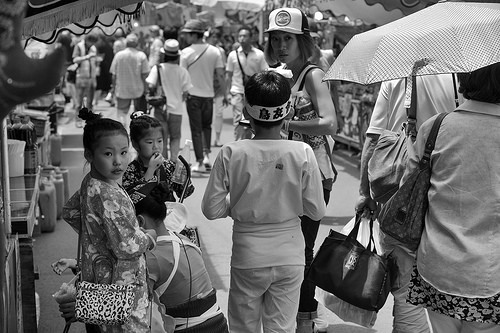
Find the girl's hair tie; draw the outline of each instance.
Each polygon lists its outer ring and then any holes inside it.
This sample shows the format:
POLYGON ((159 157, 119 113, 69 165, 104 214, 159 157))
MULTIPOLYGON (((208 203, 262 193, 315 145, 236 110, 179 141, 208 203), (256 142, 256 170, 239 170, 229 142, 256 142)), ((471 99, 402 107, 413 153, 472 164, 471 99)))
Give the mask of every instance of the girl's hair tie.
POLYGON ((132 113, 130 117, 132 120, 135 119, 136 119, 142 116, 147 115, 142 111, 136 111, 132 113))

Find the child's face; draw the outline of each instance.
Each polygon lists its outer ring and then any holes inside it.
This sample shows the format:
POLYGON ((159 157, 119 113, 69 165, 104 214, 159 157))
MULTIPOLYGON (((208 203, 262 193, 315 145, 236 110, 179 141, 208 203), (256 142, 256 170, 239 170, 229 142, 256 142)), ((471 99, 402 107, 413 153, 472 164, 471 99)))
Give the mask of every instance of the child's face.
POLYGON ((291 33, 279 31, 275 31, 271 33, 270 38, 271 45, 274 52, 279 61, 283 63, 290 64, 300 56, 300 52, 296 35, 291 33))
POLYGON ((136 143, 134 145, 137 151, 140 158, 148 162, 152 155, 156 153, 163 153, 163 136, 161 128, 157 127, 147 131, 147 134, 136 143))
POLYGON ((103 181, 110 183, 114 183, 120 180, 129 162, 128 151, 129 146, 128 139, 125 135, 121 134, 115 134, 117 135, 102 136, 95 145, 94 151, 88 155, 88 159, 92 167, 93 176, 103 181))

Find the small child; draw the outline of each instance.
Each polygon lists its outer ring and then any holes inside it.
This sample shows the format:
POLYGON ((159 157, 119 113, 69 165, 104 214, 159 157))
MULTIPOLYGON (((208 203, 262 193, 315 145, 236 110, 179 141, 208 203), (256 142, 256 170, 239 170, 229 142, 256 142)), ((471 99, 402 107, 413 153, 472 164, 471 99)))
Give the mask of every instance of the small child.
MULTIPOLYGON (((185 102, 188 91, 192 86, 191 79, 188 71, 184 68, 179 66, 179 58, 180 54, 178 41, 174 39, 167 39, 161 51, 163 55, 165 62, 155 66, 151 70, 146 80, 150 90, 157 89, 160 83, 167 100, 167 104, 163 107, 157 107, 154 111, 154 117, 160 121, 164 130, 165 143, 169 139, 170 155, 171 159, 175 160, 179 153, 180 149, 182 115, 186 113, 186 106, 185 102), (160 72, 160 79, 157 77, 160 72)), ((165 144, 162 153, 165 158, 168 158, 168 153, 167 144, 165 144)))
POLYGON ((152 251, 146 253, 146 258, 149 275, 150 290, 156 291, 155 301, 161 303, 160 312, 175 318, 175 331, 228 333, 227 322, 216 300, 216 291, 213 286, 203 260, 201 250, 187 238, 167 229, 164 221, 169 213, 164 203, 167 193, 163 187, 150 183, 142 189, 145 196, 134 202, 139 222, 142 228, 155 230, 158 236, 156 246, 152 251))
MULTIPOLYGON (((130 131, 130 137, 134 148, 138 154, 137 158, 129 164, 123 176, 123 185, 132 198, 137 194, 138 196, 138 190, 148 182, 162 183, 165 187, 171 189, 170 194, 165 201, 176 201, 173 193, 174 191, 179 199, 183 190, 183 184, 172 183, 172 177, 176 164, 173 160, 165 159, 162 154, 164 143, 164 135, 162 126, 158 120, 147 115, 142 112, 138 111, 131 114, 130 131)), ((192 194, 194 190, 194 186, 189 182, 185 195, 186 197, 192 194)))
POLYGON ((210 220, 231 216, 234 220, 228 312, 230 331, 239 333, 270 332, 294 332, 295 320, 298 309, 300 287, 304 277, 304 243, 299 216, 306 215, 319 220, 324 216, 326 209, 323 194, 320 172, 312 148, 304 142, 281 140, 280 131, 283 121, 291 107, 289 82, 282 75, 272 71, 265 71, 253 75, 245 87, 245 118, 249 119, 255 135, 252 139, 233 142, 223 146, 214 163, 202 202, 202 212, 210 220))
MULTIPOLYGON (((103 118, 85 108, 80 110, 79 117, 86 121, 83 136, 84 157, 90 165, 90 171, 84 178, 80 188, 66 203, 63 210, 63 219, 68 222, 75 231, 81 232, 81 260, 80 264, 82 280, 98 283, 131 284, 135 286, 135 299, 131 317, 127 324, 101 327, 102 332, 149 332, 149 324, 148 311, 149 303, 144 253, 155 245, 156 233, 152 230, 146 232, 140 229, 132 201, 121 185, 121 179, 128 162, 129 139, 128 134, 123 125, 115 120, 103 118), (93 261, 99 256, 104 256, 112 262, 111 267, 107 260, 93 261)), ((55 272, 62 271, 63 267, 59 267, 55 272)))

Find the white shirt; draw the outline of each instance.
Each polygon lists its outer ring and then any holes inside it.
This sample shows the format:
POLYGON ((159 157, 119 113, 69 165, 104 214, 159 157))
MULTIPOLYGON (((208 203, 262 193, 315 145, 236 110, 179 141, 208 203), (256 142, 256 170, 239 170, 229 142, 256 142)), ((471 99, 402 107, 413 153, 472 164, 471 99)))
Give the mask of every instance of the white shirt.
MULTIPOLYGON (((453 79, 451 74, 444 74, 440 75, 417 76, 417 108, 416 112, 417 124, 417 130, 423 122, 438 113, 445 112, 450 112, 454 110, 456 106, 453 79)), ((405 94, 405 79, 400 79, 383 82, 372 114, 367 134, 381 134, 386 129, 396 132, 400 130, 403 123, 407 121, 406 109, 404 108, 405 94)), ((459 94, 459 103, 463 102, 463 97, 459 94)))
MULTIPOLYGON (((186 107, 185 103, 182 99, 182 94, 188 91, 192 86, 190 75, 186 69, 176 64, 170 63, 164 63, 160 64, 160 71, 161 83, 163 91, 167 99, 167 112, 171 114, 183 115, 186 111, 186 107)), ((154 66, 146 79, 147 84, 157 85, 158 75, 158 71, 156 66, 154 66)))
POLYGON ((213 98, 215 94, 213 85, 215 68, 224 68, 221 52, 216 47, 205 43, 202 44, 193 44, 185 48, 181 52, 180 65, 188 70, 193 86, 189 91, 190 95, 201 97, 213 98), (194 62, 198 55, 202 53, 206 48, 206 51, 194 62))
POLYGON ((234 221, 233 232, 232 267, 243 269, 269 267, 284 265, 304 265, 304 239, 301 231, 299 215, 307 215, 313 220, 319 220, 325 215, 326 207, 324 200, 320 172, 313 152, 310 146, 302 142, 285 140, 240 140, 223 146, 214 163, 202 202, 202 210, 207 219, 213 219, 231 216, 234 221))
POLYGON ((265 60, 264 53, 259 49, 252 47, 248 55, 245 55, 241 46, 238 49, 230 52, 227 59, 226 70, 228 72, 232 72, 233 74, 231 81, 230 94, 244 94, 243 75, 238 62, 238 56, 241 63, 244 73, 249 77, 256 73, 267 69, 268 65, 265 60))

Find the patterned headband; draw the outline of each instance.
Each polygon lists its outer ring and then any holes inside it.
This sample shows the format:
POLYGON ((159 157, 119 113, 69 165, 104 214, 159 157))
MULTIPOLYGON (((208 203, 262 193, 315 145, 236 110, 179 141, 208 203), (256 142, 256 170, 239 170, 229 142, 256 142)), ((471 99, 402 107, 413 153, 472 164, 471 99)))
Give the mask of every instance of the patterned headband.
POLYGON ((290 99, 283 104, 279 106, 272 107, 264 106, 252 105, 248 104, 245 100, 245 107, 249 115, 254 119, 265 122, 273 122, 278 121, 285 118, 288 114, 290 110, 292 104, 290 99))

